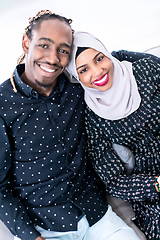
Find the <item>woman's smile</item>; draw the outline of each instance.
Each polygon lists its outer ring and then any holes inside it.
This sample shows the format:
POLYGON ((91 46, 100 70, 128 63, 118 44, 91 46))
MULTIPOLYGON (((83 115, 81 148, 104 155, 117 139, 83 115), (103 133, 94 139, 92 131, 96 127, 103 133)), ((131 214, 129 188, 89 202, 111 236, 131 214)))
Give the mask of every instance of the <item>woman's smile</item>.
POLYGON ((80 80, 83 85, 89 88, 94 88, 100 91, 106 91, 111 88, 113 80, 113 65, 110 59, 107 57, 102 53, 94 49, 90 48, 83 50, 77 57, 76 60, 76 66, 78 75, 80 80))
POLYGON ((109 74, 107 73, 103 75, 98 79, 96 79, 93 83, 94 85, 99 86, 103 86, 107 84, 109 80, 109 74))

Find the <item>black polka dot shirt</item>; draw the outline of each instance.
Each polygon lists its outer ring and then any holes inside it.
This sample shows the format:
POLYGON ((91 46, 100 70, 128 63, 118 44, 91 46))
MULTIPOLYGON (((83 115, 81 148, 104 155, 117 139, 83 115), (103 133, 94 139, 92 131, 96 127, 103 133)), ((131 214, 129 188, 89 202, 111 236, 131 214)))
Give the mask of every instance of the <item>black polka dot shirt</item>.
POLYGON ((84 129, 84 110, 85 106, 83 98, 83 90, 79 84, 73 84, 69 82, 64 74, 59 77, 58 84, 55 90, 47 97, 40 95, 29 86, 23 83, 19 76, 24 72, 24 65, 19 65, 14 73, 14 79, 17 90, 17 94, 13 90, 9 79, 0 86, 0 156, 0 217, 13 234, 24 240, 33 239, 40 235, 35 229, 36 224, 48 230, 64 232, 76 230, 78 220, 85 214, 91 227, 96 222, 105 214, 108 207, 106 203, 104 186, 100 182, 92 168, 91 164, 87 161, 86 153, 84 129))

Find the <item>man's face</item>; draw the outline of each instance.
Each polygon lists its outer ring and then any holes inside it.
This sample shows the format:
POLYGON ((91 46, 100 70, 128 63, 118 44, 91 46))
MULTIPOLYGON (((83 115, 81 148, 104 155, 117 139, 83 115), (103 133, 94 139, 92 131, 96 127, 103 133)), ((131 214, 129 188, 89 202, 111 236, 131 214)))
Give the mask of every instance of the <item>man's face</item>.
POLYGON ((36 88, 45 90, 47 89, 52 91, 55 86, 57 82, 57 78, 64 70, 68 62, 69 56, 71 50, 72 40, 72 32, 70 27, 65 23, 58 20, 52 20, 46 20, 41 23, 40 27, 33 31, 33 35, 31 40, 24 34, 23 41, 23 49, 26 54, 25 67, 25 75, 27 79, 27 83, 33 87, 37 90, 36 88))

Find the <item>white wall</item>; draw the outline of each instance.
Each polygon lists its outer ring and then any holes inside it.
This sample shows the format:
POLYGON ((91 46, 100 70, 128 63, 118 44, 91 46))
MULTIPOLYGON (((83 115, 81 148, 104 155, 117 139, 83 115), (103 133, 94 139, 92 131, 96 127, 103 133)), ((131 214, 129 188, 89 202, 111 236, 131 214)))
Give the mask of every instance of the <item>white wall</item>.
POLYGON ((134 51, 143 51, 153 46, 160 45, 160 0, 30 0, 26 1, 22 0, 0 0, 0 45, 1 49, 0 68, 1 77, 0 78, 0 83, 10 76, 16 65, 16 61, 22 52, 21 43, 22 36, 24 29, 28 24, 28 18, 35 15, 40 9, 48 9, 54 12, 73 19, 72 28, 77 31, 87 31, 95 35, 105 43, 109 51, 123 49, 134 51))

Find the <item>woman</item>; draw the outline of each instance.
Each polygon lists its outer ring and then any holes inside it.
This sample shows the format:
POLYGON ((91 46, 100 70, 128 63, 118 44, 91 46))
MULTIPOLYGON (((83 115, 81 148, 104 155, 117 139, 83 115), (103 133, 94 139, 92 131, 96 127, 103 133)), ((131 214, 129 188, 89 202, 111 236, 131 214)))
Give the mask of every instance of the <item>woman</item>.
POLYGON ((88 143, 89 155, 97 172, 102 180, 106 185, 106 189, 109 194, 113 196, 130 202, 135 212, 137 225, 145 234, 147 239, 160 239, 160 178, 155 177, 160 175, 160 163, 159 142, 160 138, 159 131, 159 114, 160 90, 159 86, 160 80, 160 64, 149 59, 142 59, 132 63, 124 61, 120 62, 112 56, 98 39, 88 33, 80 32, 75 34, 72 53, 71 60, 68 66, 68 71, 71 75, 73 79, 77 79, 81 84, 85 91, 85 100, 88 106, 86 112, 86 128, 88 136, 88 143), (135 165, 130 176, 121 160, 121 158, 115 147, 117 144, 123 145, 131 150, 135 159, 135 165))

